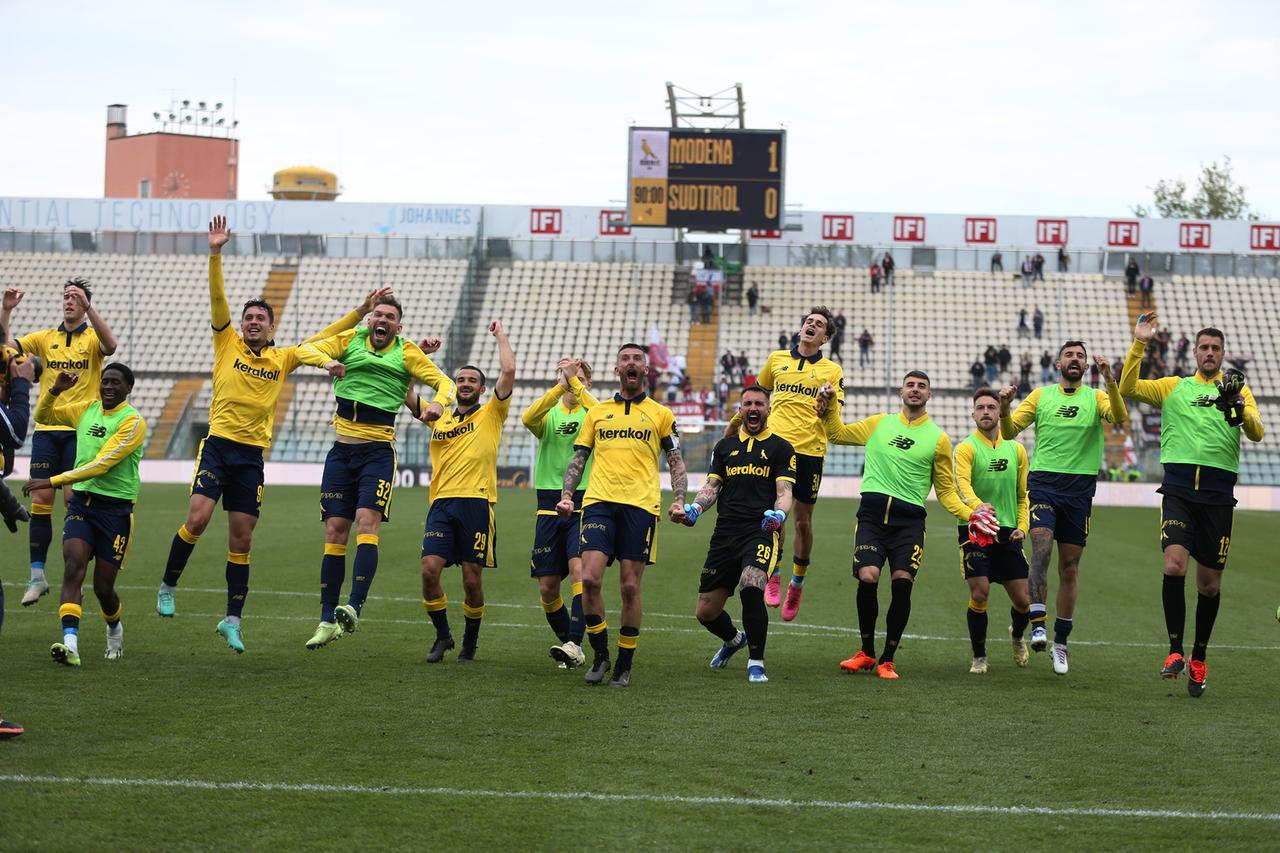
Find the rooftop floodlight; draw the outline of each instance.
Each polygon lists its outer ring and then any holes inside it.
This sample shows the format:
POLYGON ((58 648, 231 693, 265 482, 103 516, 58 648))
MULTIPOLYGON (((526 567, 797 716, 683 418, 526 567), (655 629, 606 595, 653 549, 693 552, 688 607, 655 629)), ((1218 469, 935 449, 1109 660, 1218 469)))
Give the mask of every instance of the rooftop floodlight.
POLYGON ((157 120, 161 120, 161 114, 158 112, 153 112, 153 118, 157 120))
POLYGON ((204 110, 202 109, 206 109, 206 102, 202 101, 198 101, 198 108, 204 110))
POLYGON ((214 108, 216 110, 221 110, 223 107, 223 102, 216 102, 214 108))
POLYGON ((184 108, 189 107, 190 105, 190 100, 186 99, 184 99, 181 103, 184 108))

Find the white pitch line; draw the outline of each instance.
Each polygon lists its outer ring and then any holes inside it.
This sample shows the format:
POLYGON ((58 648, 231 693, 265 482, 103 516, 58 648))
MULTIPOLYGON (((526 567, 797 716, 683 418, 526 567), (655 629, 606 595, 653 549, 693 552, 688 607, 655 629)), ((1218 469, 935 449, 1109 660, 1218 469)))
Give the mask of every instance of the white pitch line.
MULTIPOLYGON (((830 638, 834 635, 856 635, 858 629, 841 626, 831 626, 807 623, 779 623, 771 620, 770 630, 780 636, 830 638)), ((1080 639, 1071 641, 1073 645, 1124 648, 1167 649, 1167 643, 1150 643, 1080 639)), ((902 639, 914 641, 968 643, 968 636, 923 635, 906 633, 902 639)), ((1280 645, 1250 645, 1213 643, 1213 648, 1219 650, 1280 651, 1280 645)), ((307 592, 251 589, 250 594, 255 595, 319 598, 317 592, 307 592)), ((419 604, 422 599, 402 596, 369 596, 369 601, 419 604)), ((704 634, 706 629, 649 627, 644 630, 649 633, 681 633, 704 634)), ((537 604, 520 604, 486 601, 486 607, 532 610, 537 604)), ((673 614, 647 611, 644 617, 687 620, 693 617, 689 614, 673 614)), ((226 589, 179 587, 188 593, 225 595, 226 589)), ((365 621, 395 624, 429 624, 424 620, 382 619, 370 618, 365 621)), ((313 621, 308 617, 288 617, 253 614, 247 618, 313 621)), ((157 587, 133 585, 116 585, 118 591, 154 591, 157 587)), ((492 627, 529 628, 542 626, 534 625, 487 622, 492 627)), ((207 616, 220 618, 223 614, 189 613, 193 616, 207 616)), ((25 587, 22 583, 11 582, 3 585, 18 588, 25 587)), ((33 612, 28 609, 14 613, 33 612)))
POLYGON ((513 791, 443 787, 235 781, 211 781, 191 779, 140 779, 97 777, 67 777, 46 775, 0 774, 0 783, 22 784, 89 785, 121 788, 140 787, 213 791, 238 791, 469 798, 516 799, 563 801, 628 802, 680 805, 723 805, 753 808, 774 808, 797 809, 816 808, 845 811, 874 810, 920 813, 1155 819, 1177 819, 1207 821, 1255 821, 1280 822, 1280 813, 1258 812, 1194 811, 1163 809, 1030 806, 1003 806, 979 804, 930 804, 874 801, 810 800, 716 796, 604 793, 589 791, 513 791))

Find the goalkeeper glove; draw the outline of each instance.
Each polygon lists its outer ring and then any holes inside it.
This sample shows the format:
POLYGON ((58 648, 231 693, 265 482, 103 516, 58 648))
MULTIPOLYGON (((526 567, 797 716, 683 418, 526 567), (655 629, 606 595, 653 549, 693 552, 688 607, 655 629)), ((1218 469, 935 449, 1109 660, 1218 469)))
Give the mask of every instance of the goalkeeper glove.
POLYGON ((986 511, 976 511, 971 516, 968 526, 970 542, 981 547, 985 547, 994 543, 999 533, 999 525, 994 515, 986 511))
POLYGON ((764 512, 761 524, 761 530, 765 532, 772 533, 776 532, 781 529, 785 522, 786 518, 786 514, 779 510, 768 510, 764 512))
POLYGON ((1222 412, 1228 425, 1233 427, 1242 425, 1244 420, 1244 404, 1242 392, 1245 384, 1245 378, 1243 372, 1235 368, 1229 368, 1224 374, 1222 379, 1215 383, 1220 395, 1214 403, 1222 412))
POLYGON ((687 526, 693 527, 703 511, 703 507, 696 503, 688 503, 684 504, 685 519, 683 523, 687 526))

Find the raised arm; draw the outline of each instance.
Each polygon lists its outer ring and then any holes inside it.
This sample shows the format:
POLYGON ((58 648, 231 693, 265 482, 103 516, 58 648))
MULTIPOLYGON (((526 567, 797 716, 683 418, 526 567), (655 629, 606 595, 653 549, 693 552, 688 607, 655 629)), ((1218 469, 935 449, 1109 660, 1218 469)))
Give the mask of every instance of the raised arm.
POLYGON ((1100 419, 1108 423, 1128 423, 1128 412, 1115 377, 1109 360, 1104 357, 1095 355, 1094 360, 1105 383, 1106 392, 1096 391, 1100 419))
POLYGON ((355 333, 353 329, 339 334, 318 340, 307 341, 297 347, 297 359, 303 364, 324 368, 333 376, 342 377, 345 373, 345 368, 339 359, 345 351, 355 333))
POLYGON ((540 398, 532 403, 524 412, 521 419, 523 425, 534 435, 540 439, 543 434, 543 428, 547 414, 558 404, 565 392, 564 387, 557 382, 540 398))
POLYGON ((499 359, 499 376, 494 388, 495 397, 502 401, 509 398, 513 389, 516 373, 516 360, 501 321, 495 320, 490 323, 488 329, 490 334, 494 337, 497 344, 499 359))
POLYGON ((84 413, 94 401, 78 402, 58 402, 61 393, 76 384, 82 378, 77 374, 61 371, 55 380, 48 393, 41 395, 33 417, 39 424, 75 427, 84 413))
POLYGON ((1177 377, 1169 377, 1153 380, 1141 380, 1139 377, 1147 343, 1154 337, 1158 328, 1158 316, 1154 310, 1140 315, 1135 328, 1135 339, 1126 357, 1118 387, 1119 393, 1123 396, 1160 407, 1179 381, 1177 377))
POLYGON ((932 478, 935 491, 940 502, 947 511, 963 522, 969 521, 973 511, 957 494, 953 472, 952 445, 945 433, 938 436, 932 468, 932 478))
POLYGON ((392 288, 384 287, 372 290, 357 307, 319 332, 307 338, 304 342, 318 341, 341 333, 356 328, 363 317, 368 314, 381 298, 392 293, 392 288))
POLYGON ((1016 392, 1015 386, 1007 386, 999 392, 1001 408, 1001 437, 1005 439, 1013 439, 1035 420, 1036 411, 1041 389, 1037 388, 1027 395, 1015 411, 1010 413, 1011 402, 1016 392))
POLYGON ((208 275, 211 325, 215 334, 229 327, 231 322, 231 315, 225 294, 223 273, 221 263, 221 248, 231 239, 231 232, 227 229, 225 216, 215 216, 210 223, 208 233, 209 258, 208 275))
POLYGON ((20 303, 25 295, 25 291, 15 286, 11 286, 5 289, 0 300, 0 327, 4 330, 0 334, 4 339, 0 341, 0 346, 13 346, 11 334, 11 327, 10 320, 13 309, 20 303))
POLYGON ((830 405, 823 416, 824 426, 829 443, 847 445, 864 446, 879 423, 887 415, 880 413, 856 422, 845 424, 840 419, 841 410, 838 406, 830 405))
POLYGON ((435 390, 437 392, 423 414, 427 422, 433 421, 443 413, 444 408, 455 403, 456 387, 453 381, 443 373, 417 345, 409 341, 404 342, 404 361, 406 367, 414 378, 435 390))

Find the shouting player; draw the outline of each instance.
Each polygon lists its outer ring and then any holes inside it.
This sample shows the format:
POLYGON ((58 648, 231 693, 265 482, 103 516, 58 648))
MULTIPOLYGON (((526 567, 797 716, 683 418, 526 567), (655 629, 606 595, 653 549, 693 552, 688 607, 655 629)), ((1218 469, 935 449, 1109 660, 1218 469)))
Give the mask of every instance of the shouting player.
POLYGON ((1059 586, 1056 599, 1052 661, 1054 673, 1065 675, 1069 670, 1067 645, 1078 597, 1078 570, 1086 540, 1098 474, 1103 462, 1104 424, 1126 423, 1129 417, 1108 359, 1095 355, 1093 360, 1106 384, 1106 392, 1083 387, 1082 382, 1088 368, 1088 357, 1083 341, 1066 341, 1059 350, 1056 366, 1060 373, 1060 382, 1036 388, 1010 415, 1010 406, 1017 389, 1010 385, 1001 390, 1001 437, 1011 440, 1034 422, 1036 443, 1029 467, 1030 533, 1033 545, 1030 575, 1032 650, 1043 651, 1047 643, 1045 624, 1047 618, 1048 566, 1056 539, 1058 550, 1059 586))
MULTIPOLYGON (((431 423, 430 449, 432 473, 421 559, 423 602, 437 633, 426 659, 429 664, 439 662, 454 643, 447 616, 447 600, 439 578, 445 566, 460 564, 464 591, 464 634, 458 662, 474 661, 484 612, 483 569, 496 567, 496 534, 493 507, 497 500, 497 462, 503 427, 508 414, 516 370, 515 356, 500 321, 493 321, 487 329, 497 342, 500 372, 489 401, 480 403, 486 389, 486 377, 479 368, 469 364, 456 370, 457 407, 431 423)), ((421 419, 426 415, 421 400, 415 400, 414 408, 421 419)))
POLYGON ((587 684, 599 684, 611 668, 605 611, 601 590, 604 568, 616 558, 620 564, 621 620, 616 671, 608 684, 618 687, 630 686, 632 661, 642 621, 641 581, 645 567, 656 559, 656 529, 660 511, 659 454, 666 453, 675 507, 683 508, 688 483, 673 412, 645 395, 643 388, 647 379, 646 353, 640 345, 626 342, 618 350, 614 371, 619 380, 619 391, 609 400, 601 402, 588 412, 575 444, 575 453, 565 472, 556 509, 561 518, 569 519, 577 508, 574 498, 589 458, 594 461, 591 480, 582 500, 581 540, 585 625, 595 659, 585 678, 587 684))
MULTIPOLYGON (((831 311, 824 306, 814 306, 803 319, 795 347, 772 352, 767 358, 756 382, 772 394, 769 429, 792 445, 797 459, 794 512, 793 563, 785 600, 781 596, 781 565, 776 565, 766 586, 765 603, 775 608, 782 602, 782 619, 789 622, 797 616, 813 546, 812 517, 818 494, 827 446, 827 434, 814 406, 820 388, 828 385, 835 391, 829 404, 838 420, 844 403, 842 366, 823 356, 821 348, 835 333, 835 322, 831 311)), ((724 436, 732 437, 742 424, 740 413, 730 423, 724 436)))
POLYGON ((724 642, 709 663, 712 669, 721 669, 742 646, 749 646, 748 680, 753 683, 767 682, 764 659, 768 618, 763 596, 765 584, 779 556, 779 534, 791 509, 796 459, 791 445, 769 429, 770 394, 758 385, 743 390, 740 407, 743 427, 732 438, 722 438, 715 446, 707 481, 691 504, 671 508, 671 520, 693 526, 701 514, 718 502, 718 516, 701 576, 696 614, 700 623, 724 642), (738 631, 723 608, 736 587, 741 591, 743 631, 738 631))
MULTIPOLYGON (((213 383, 208 435, 201 441, 193 477, 187 517, 173 538, 157 599, 157 613, 165 618, 175 616, 175 588, 220 499, 228 520, 228 550, 226 566, 227 604, 225 617, 216 630, 236 653, 244 653, 241 618, 248 591, 252 536, 259 516, 264 485, 263 450, 270 446, 277 404, 287 376, 301 365, 297 347, 274 347, 275 315, 272 306, 262 299, 250 299, 243 307, 239 334, 232 328, 230 311, 225 293, 221 259, 222 248, 232 237, 223 216, 215 216, 209 226, 209 290, 214 352, 213 383)), ((389 288, 372 292, 359 307, 309 340, 317 340, 354 328, 379 298, 389 294, 389 288)))
POLYGON ((541 604, 548 623, 560 644, 551 648, 549 653, 565 668, 580 666, 586 661, 581 645, 585 630, 582 599, 581 512, 583 489, 590 481, 590 463, 589 459, 573 497, 576 510, 567 518, 560 518, 556 510, 565 471, 574 452, 573 447, 587 413, 597 402, 590 392, 592 369, 588 362, 563 358, 557 366, 557 380, 550 390, 524 412, 521 423, 539 440, 534 479, 537 496, 536 527, 531 559, 531 575, 538 580, 541 604), (562 582, 567 576, 572 582, 572 606, 566 609, 561 592, 562 582))
POLYGON ((148 426, 127 399, 135 383, 132 371, 121 363, 111 363, 101 370, 98 399, 60 399, 81 380, 77 374, 60 371, 36 407, 36 422, 73 427, 77 431, 75 467, 53 477, 30 479, 22 489, 27 495, 72 484, 74 495, 67 507, 63 538, 64 573, 59 614, 64 639, 50 648, 55 662, 79 667, 78 634, 82 608, 82 588, 90 559, 94 561, 93 586, 106 626, 107 660, 123 658, 122 607, 114 582, 125 561, 133 534, 133 508, 140 490, 139 463, 148 426))
POLYGON ((1264 429, 1257 406, 1240 370, 1221 371, 1225 340, 1223 332, 1210 326, 1196 334, 1194 354, 1198 370, 1193 376, 1140 380, 1138 376, 1147 343, 1155 336, 1159 317, 1153 310, 1139 317, 1134 340, 1125 362, 1120 385, 1123 395, 1161 408, 1160 458, 1165 472, 1162 480, 1161 541, 1163 552, 1163 606, 1170 647, 1160 675, 1175 679, 1187 668, 1189 695, 1199 697, 1207 687, 1206 650, 1219 607, 1221 582, 1231 542, 1235 486, 1239 468, 1241 433, 1256 443, 1263 438, 1264 429), (1183 635, 1186 615, 1185 580, 1191 558, 1196 561, 1197 602, 1195 616, 1195 636, 1189 668, 1184 657, 1183 635))
POLYGON ((991 582, 1002 584, 1011 601, 1009 633, 1012 641, 1014 661, 1018 667, 1026 667, 1029 655, 1023 636, 1029 620, 1028 564, 1022 546, 1029 527, 1029 505, 1027 489, 1028 455, 1020 443, 1000 437, 1000 400, 997 392, 987 387, 974 393, 972 417, 978 428, 956 446, 954 455, 957 494, 975 513, 984 504, 994 507, 994 519, 971 518, 970 524, 959 526, 960 557, 963 575, 969 587, 969 601, 966 613, 973 655, 970 673, 987 673, 986 635, 989 592, 991 582), (984 520, 994 522, 982 530, 984 520))
MULTIPOLYGON (((67 280, 62 295, 63 322, 55 328, 30 333, 16 339, 14 343, 20 353, 35 355, 42 361, 45 369, 41 377, 41 395, 48 394, 59 373, 65 371, 92 376, 100 375, 105 357, 115 353, 118 344, 109 326, 92 306, 88 279, 77 277, 67 280)), ((33 605, 49 590, 44 571, 49 547, 52 541, 52 520, 53 490, 42 489, 32 493, 29 530, 30 556, 30 576, 22 600, 23 607, 33 605)), ((73 468, 77 457, 76 430, 72 427, 43 423, 37 418, 32 443, 30 475, 33 479, 50 479, 73 468)), ((11 329, 9 319, 12 311, 23 299, 25 292, 17 288, 7 288, 0 303, 0 327, 11 329)), ((73 385, 67 392, 66 403, 87 403, 98 399, 98 384, 87 381, 73 385)), ((64 504, 72 498, 71 490, 64 490, 64 504)))

